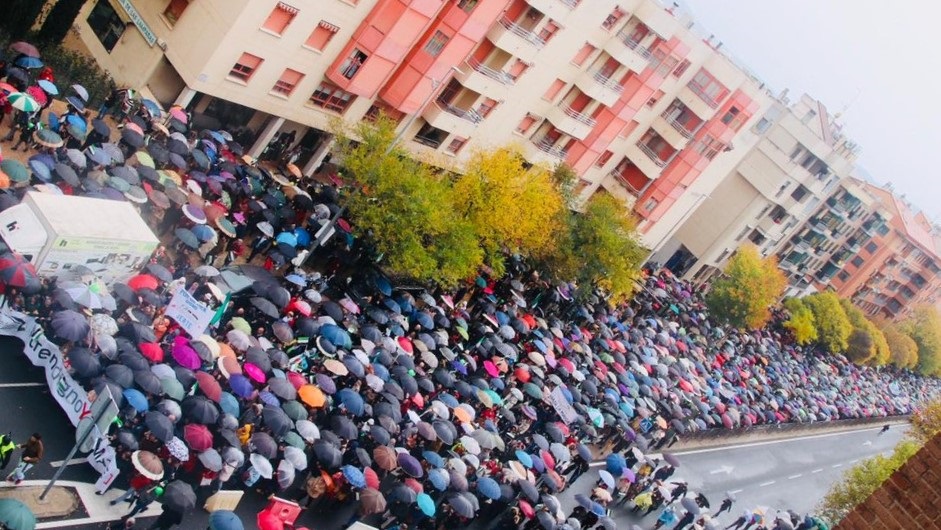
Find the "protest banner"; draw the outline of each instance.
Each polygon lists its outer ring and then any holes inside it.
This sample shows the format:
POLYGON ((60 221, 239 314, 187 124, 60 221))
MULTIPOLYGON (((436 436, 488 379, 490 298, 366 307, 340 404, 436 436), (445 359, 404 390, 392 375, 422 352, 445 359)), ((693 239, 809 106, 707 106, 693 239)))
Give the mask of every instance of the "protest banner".
POLYGON ((213 309, 195 299, 186 289, 178 289, 172 298, 165 311, 165 315, 178 323, 190 337, 196 338, 204 334, 215 313, 213 309))

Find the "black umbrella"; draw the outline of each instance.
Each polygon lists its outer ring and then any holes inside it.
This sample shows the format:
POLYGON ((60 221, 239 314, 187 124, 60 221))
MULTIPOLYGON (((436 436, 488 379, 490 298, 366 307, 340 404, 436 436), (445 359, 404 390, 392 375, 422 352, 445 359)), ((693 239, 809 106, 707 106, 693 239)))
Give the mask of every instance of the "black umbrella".
POLYGON ((105 375, 123 388, 128 388, 134 385, 133 372, 129 367, 118 364, 111 364, 105 370, 105 375))
POLYGON ((162 265, 158 263, 148 263, 145 268, 146 270, 161 281, 170 283, 173 279, 173 275, 167 268, 162 265))
POLYGON ((254 451, 269 459, 276 458, 278 451, 278 444, 269 434, 262 432, 257 432, 251 436, 250 444, 254 451))
POLYGON ((85 316, 75 311, 69 310, 54 313, 51 323, 55 336, 68 341, 79 341, 86 338, 90 330, 90 326, 85 316))
POLYGON ((164 393, 162 386, 158 377, 154 373, 149 370, 139 370, 133 372, 133 377, 136 384, 146 393, 154 395, 160 395, 164 393))
POLYGON ((273 303, 261 297, 254 297, 250 300, 252 305, 265 315, 271 318, 276 319, 281 315, 273 303))
POLYGON ((233 430, 229 429, 219 429, 216 433, 220 439, 230 446, 237 448, 241 448, 241 443, 239 439, 237 434, 233 430))
POLYGON ((152 432, 157 439, 165 443, 170 441, 174 437, 173 428, 173 423, 169 418, 160 412, 152 411, 146 413, 144 422, 147 429, 152 432))
POLYGON ((181 383, 184 388, 189 388, 193 386, 196 382, 195 375, 193 371, 181 366, 174 366, 173 369, 176 375, 177 380, 181 383))
POLYGON ((322 304, 321 308, 326 314, 332 318, 337 322, 343 321, 344 315, 343 310, 341 306, 335 302, 328 300, 322 304))
POLYGON ((175 236, 185 245, 190 248, 195 249, 199 247, 199 243, 198 239, 194 233, 190 230, 186 228, 177 228, 174 232, 175 236))
POLYGON ((345 416, 334 416, 330 422, 330 428, 335 434, 341 438, 352 440, 358 438, 358 430, 351 420, 345 416))
POLYGON ((161 501, 164 505, 180 512, 185 512, 195 507, 196 503, 196 496, 192 486, 180 480, 174 480, 165 486, 161 501))
POLYGON ((521 492, 531 501, 536 502, 539 500, 539 492, 535 486, 527 480, 521 480, 517 483, 520 488, 521 492))
POLYGON ((156 342, 156 336, 152 328, 142 324, 134 322, 128 322, 119 326, 119 333, 134 343, 152 342, 156 342))
POLYGON ((463 496, 459 495, 452 495, 446 502, 460 517, 469 518, 473 518, 475 511, 471 502, 463 496))
POLYGON ((214 425, 218 420, 219 412, 214 403, 202 396, 192 396, 186 398, 182 403, 182 408, 184 417, 194 422, 206 425, 214 425))
POLYGON ((314 455, 323 466, 328 469, 335 469, 339 467, 342 462, 342 455, 337 447, 323 440, 316 440, 313 445, 313 449, 314 455))
POLYGON ((385 428, 380 425, 374 425, 370 427, 370 434, 376 442, 382 445, 386 445, 390 442, 391 438, 390 434, 385 428))
POLYGON ((67 356, 72 368, 79 377, 86 378, 90 378, 98 375, 101 371, 101 364, 98 356, 86 348, 74 348, 68 352, 67 356))
POLYGON ((80 181, 78 176, 72 167, 60 162, 54 168, 56 175, 71 186, 80 186, 80 181))
POLYGON ((265 426, 268 427, 275 436, 281 437, 288 433, 293 427, 293 422, 281 408, 266 405, 262 414, 265 426))

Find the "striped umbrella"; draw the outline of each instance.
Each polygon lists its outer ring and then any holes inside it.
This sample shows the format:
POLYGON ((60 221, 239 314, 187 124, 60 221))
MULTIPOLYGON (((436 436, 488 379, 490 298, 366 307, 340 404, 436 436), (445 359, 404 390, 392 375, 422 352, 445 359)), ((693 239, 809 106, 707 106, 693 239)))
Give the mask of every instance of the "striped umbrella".
POLYGON ((34 266, 21 255, 13 253, 8 253, 0 256, 0 282, 8 286, 17 287, 21 288, 33 284, 38 284, 38 275, 34 266))
POLYGON ((8 100, 13 108, 26 112, 34 112, 40 109, 41 105, 31 96, 27 93, 22 92, 19 92, 8 95, 8 100))

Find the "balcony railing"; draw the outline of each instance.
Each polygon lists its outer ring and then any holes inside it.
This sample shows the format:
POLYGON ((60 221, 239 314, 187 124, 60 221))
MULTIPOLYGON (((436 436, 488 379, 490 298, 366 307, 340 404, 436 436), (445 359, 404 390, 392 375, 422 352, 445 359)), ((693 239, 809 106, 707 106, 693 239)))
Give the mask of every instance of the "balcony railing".
POLYGON ((522 27, 512 21, 506 17, 500 19, 500 24, 507 30, 539 48, 543 47, 546 43, 545 40, 541 39, 537 34, 522 27))
POLYGON ((487 77, 492 79, 505 85, 512 85, 516 80, 508 74, 502 71, 494 69, 483 64, 476 60, 472 59, 468 61, 468 65, 474 70, 482 74, 487 77))
POLYGON ((433 149, 437 149, 441 144, 441 140, 435 138, 420 136, 416 136, 412 139, 417 143, 424 145, 433 149))
POLYGON ((566 6, 571 9, 573 9, 579 5, 580 1, 581 0, 559 0, 560 2, 566 6))
POLYGON ((606 76, 600 71, 593 72, 593 78, 595 82, 601 85, 605 88, 613 91, 620 94, 623 90, 623 86, 616 81, 606 76))
POLYGON ((692 129, 687 128, 686 124, 679 121, 672 114, 666 111, 661 114, 661 117, 685 138, 690 139, 694 136, 703 122, 697 125, 692 129))
POLYGON ((448 104, 443 103, 439 101, 437 104, 444 110, 449 113, 475 124, 480 123, 483 119, 483 117, 473 109, 464 109, 448 104))
POLYGON ((637 188, 632 184, 629 181, 621 172, 616 169, 613 170, 608 173, 612 177, 624 187, 626 188, 628 192, 636 197, 640 197, 641 193, 641 190, 637 188))
POLYGON ((715 109, 718 107, 720 101, 711 95, 707 94, 703 89, 704 88, 695 83, 690 82, 687 86, 688 89, 696 95, 707 104, 710 108, 715 109))
POLYGON ((640 45, 640 43, 632 38, 629 32, 623 29, 616 35, 624 45, 638 54, 645 59, 650 59, 651 55, 650 51, 640 45))
POLYGON ((581 123, 590 127, 594 127, 596 123, 595 119, 588 115, 577 111, 567 106, 564 110, 565 115, 581 123))
POLYGON ((667 165, 670 159, 665 160, 660 158, 658 154, 646 144, 638 142, 637 147, 645 154, 659 167, 663 167, 667 165))
POLYGON ((552 156, 560 159, 564 159, 567 155, 567 151, 563 148, 557 147, 551 142, 544 138, 538 141, 534 142, 536 146, 539 150, 544 152, 552 156))

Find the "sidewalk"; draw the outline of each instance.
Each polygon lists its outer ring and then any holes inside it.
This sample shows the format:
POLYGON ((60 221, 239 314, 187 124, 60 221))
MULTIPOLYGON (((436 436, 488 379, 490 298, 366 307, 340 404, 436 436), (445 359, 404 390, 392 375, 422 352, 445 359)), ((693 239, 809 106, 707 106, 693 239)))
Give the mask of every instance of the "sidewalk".
MULTIPOLYGON (((23 502, 33 511, 39 521, 36 529, 55 528, 65 528, 82 525, 108 522, 118 520, 129 511, 130 505, 124 502, 112 507, 109 502, 123 494, 122 490, 113 489, 102 495, 96 495, 94 484, 69 481, 58 481, 44 501, 37 499, 49 481, 43 480, 25 480, 20 485, 15 487, 8 483, 0 484, 0 498, 14 498, 23 502)), ((161 505, 155 501, 147 510, 137 515, 136 518, 157 517, 161 511, 161 505)))

